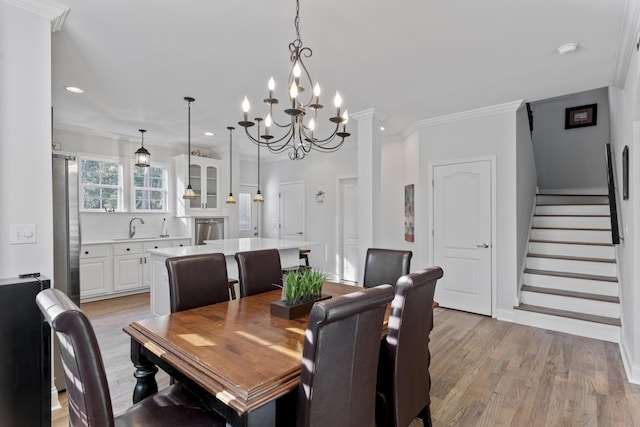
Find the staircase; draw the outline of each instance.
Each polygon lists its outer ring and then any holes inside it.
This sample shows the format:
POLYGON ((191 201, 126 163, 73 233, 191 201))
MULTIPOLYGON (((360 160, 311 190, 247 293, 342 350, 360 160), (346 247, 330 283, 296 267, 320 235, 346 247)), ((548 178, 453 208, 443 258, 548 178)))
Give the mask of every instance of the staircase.
POLYGON ((618 279, 614 247, 612 243, 608 199, 607 195, 561 194, 538 194, 521 289, 520 303, 514 310, 516 322, 538 327, 614 342, 620 342, 620 312, 618 279))

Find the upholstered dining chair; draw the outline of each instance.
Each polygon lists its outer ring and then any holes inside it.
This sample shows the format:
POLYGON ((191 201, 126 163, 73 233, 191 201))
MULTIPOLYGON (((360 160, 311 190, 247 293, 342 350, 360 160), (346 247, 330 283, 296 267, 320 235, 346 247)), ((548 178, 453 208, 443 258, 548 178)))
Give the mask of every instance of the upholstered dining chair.
POLYGON ((382 344, 378 371, 377 416, 377 425, 381 427, 385 426, 406 427, 417 417, 422 419, 425 427, 431 426, 430 403, 430 383, 429 366, 430 362, 429 343, 429 335, 433 325, 433 310, 432 303, 437 280, 443 276, 443 270, 439 267, 432 267, 402 277, 396 282, 395 295, 392 303, 387 335, 382 344))
POLYGON ((375 416, 376 373, 383 320, 387 304, 392 300, 394 292, 390 284, 363 290, 315 303, 309 316, 303 350, 302 366, 298 391, 297 414, 297 427, 322 426, 374 426, 375 416))
POLYGON ((368 288, 382 284, 389 284, 393 286, 401 276, 409 274, 412 255, 412 251, 375 248, 369 248, 366 253, 363 286, 368 288))
POLYGON ((60 342, 61 355, 67 387, 67 394, 69 413, 69 423, 70 427, 83 426, 109 427, 116 426, 162 426, 173 427, 177 425, 202 426, 226 426, 225 420, 215 413, 206 411, 198 399, 180 384, 173 385, 137 403, 120 415, 114 418, 109 390, 100 349, 93 329, 87 317, 64 293, 56 289, 45 289, 36 296, 36 301, 46 320, 55 332, 60 342))
POLYGON ((238 265, 239 280, 240 298, 273 290, 281 289, 283 283, 280 256, 277 249, 262 250, 239 252, 234 255, 238 265))
POLYGON ((167 258, 165 262, 168 271, 170 298, 170 308, 172 313, 199 307, 229 300, 229 284, 225 257, 221 252, 211 254, 201 254, 178 257, 167 258))

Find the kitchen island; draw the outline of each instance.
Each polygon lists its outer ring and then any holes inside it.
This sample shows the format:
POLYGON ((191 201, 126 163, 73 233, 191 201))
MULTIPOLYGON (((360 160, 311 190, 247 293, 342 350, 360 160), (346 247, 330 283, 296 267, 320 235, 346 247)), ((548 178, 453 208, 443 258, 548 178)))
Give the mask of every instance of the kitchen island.
POLYGON ((249 238, 227 239, 205 241, 206 245, 151 249, 147 251, 151 254, 151 270, 152 274, 151 287, 151 311, 154 316, 170 314, 168 275, 165 262, 167 258, 199 254, 224 253, 227 264, 227 274, 230 279, 236 279, 238 275, 237 265, 234 257, 236 252, 250 251, 268 249, 276 249, 280 252, 281 266, 285 268, 299 265, 299 248, 319 245, 315 242, 276 239, 260 238, 249 238))

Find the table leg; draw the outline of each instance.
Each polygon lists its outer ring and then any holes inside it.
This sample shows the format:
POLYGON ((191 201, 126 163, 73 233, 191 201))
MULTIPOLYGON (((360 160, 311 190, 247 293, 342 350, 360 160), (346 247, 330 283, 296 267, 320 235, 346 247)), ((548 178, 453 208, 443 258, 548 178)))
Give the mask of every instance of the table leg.
POLYGON ((159 369, 143 354, 143 348, 140 343, 132 339, 131 342, 131 360, 135 367, 134 377, 137 379, 133 394, 133 402, 134 404, 155 393, 158 391, 157 383, 155 379, 155 375, 159 369))

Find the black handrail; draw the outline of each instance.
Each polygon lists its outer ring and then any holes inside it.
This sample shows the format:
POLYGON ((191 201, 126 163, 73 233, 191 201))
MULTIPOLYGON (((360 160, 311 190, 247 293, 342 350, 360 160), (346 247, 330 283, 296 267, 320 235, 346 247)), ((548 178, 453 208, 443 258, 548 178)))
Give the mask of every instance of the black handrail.
POLYGON ((615 188, 612 156, 611 151, 611 144, 608 142, 605 146, 605 153, 607 170, 608 192, 610 214, 611 226, 612 244, 620 244, 618 219, 617 206, 616 201, 615 188))

